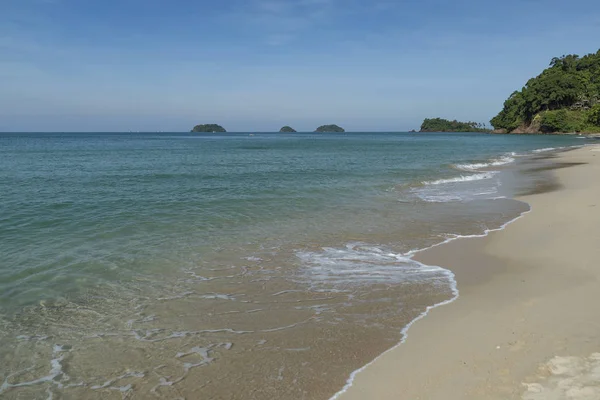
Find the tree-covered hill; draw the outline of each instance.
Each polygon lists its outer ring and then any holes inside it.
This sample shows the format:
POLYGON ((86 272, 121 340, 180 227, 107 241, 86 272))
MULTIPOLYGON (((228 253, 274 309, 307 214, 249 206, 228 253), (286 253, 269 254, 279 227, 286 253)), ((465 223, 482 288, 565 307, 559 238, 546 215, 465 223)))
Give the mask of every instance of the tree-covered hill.
POLYGON ((324 125, 319 127, 314 131, 317 132, 332 132, 341 133, 345 132, 345 130, 339 126, 334 124, 330 125, 324 125))
POLYGON ((191 131, 191 132, 200 133, 213 133, 211 132, 225 133, 226 131, 223 127, 217 124, 203 124, 201 125, 196 125, 191 131))
POLYGON ((489 132, 482 123, 470 122, 461 122, 454 120, 452 121, 440 118, 434 118, 432 119, 425 119, 421 125, 420 132, 489 132))
POLYGON ((600 51, 581 57, 577 55, 568 55, 552 59, 549 67, 536 77, 529 80, 521 90, 513 92, 505 102, 502 111, 490 121, 495 129, 508 132, 600 132, 600 51))
POLYGON ((289 126, 285 126, 281 128, 279 132, 284 133, 296 133, 297 131, 291 127, 289 126))

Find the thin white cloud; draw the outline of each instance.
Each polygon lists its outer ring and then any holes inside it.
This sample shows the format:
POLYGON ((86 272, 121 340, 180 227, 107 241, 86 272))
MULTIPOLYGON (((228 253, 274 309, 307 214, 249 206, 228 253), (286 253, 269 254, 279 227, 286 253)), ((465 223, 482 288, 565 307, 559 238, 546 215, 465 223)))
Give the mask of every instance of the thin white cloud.
POLYGON ((275 0, 261 0, 256 2, 256 8, 267 13, 278 15, 286 14, 289 13, 292 8, 292 3, 275 0))
POLYGON ((282 45, 290 43, 296 38, 316 25, 325 21, 329 18, 335 18, 335 0, 255 0, 248 3, 241 9, 230 15, 230 19, 250 30, 262 38, 262 42, 268 45, 282 45))
POLYGON ((266 41, 265 39, 266 44, 273 46, 280 46, 288 44, 294 40, 295 36, 295 35, 292 34, 281 33, 277 34, 274 34, 267 36, 266 41))

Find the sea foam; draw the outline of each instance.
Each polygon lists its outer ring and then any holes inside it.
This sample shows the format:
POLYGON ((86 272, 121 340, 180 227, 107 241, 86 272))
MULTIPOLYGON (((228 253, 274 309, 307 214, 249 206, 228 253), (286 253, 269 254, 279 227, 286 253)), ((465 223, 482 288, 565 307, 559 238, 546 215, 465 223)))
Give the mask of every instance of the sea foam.
POLYGON ((454 168, 465 171, 476 171, 481 169, 501 166, 509 164, 514 162, 516 160, 512 156, 513 155, 511 152, 511 156, 503 156, 489 161, 489 162, 472 163, 462 164, 454 164, 454 168))
POLYGON ((447 270, 434 266, 428 266, 420 263, 403 254, 395 253, 383 247, 361 243, 348 243, 345 248, 323 248, 319 251, 305 252, 298 252, 297 257, 303 262, 303 278, 316 285, 323 284, 335 286, 348 286, 370 284, 383 284, 440 279, 447 280, 447 270))
POLYGON ((469 175, 463 175, 451 178, 435 180, 433 181, 423 181, 422 184, 425 185, 439 185, 457 183, 475 181, 480 180, 491 179, 499 172, 494 171, 487 172, 469 175))
POLYGON ((538 153, 545 152, 562 149, 562 147, 554 148, 556 147, 550 147, 546 148, 542 148, 531 151, 534 153, 538 153))

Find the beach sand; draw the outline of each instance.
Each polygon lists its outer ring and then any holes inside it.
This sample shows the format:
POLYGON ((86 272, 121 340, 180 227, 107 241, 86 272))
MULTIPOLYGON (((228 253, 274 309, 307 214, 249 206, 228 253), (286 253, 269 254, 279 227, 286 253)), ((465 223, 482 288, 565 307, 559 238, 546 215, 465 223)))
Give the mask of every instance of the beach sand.
POLYGON ((415 258, 424 263, 449 268, 455 273, 460 293, 459 298, 450 304, 433 309, 409 329, 406 342, 385 354, 356 375, 353 385, 338 398, 344 400, 367 399, 551 399, 600 399, 600 146, 590 146, 560 154, 556 161, 567 167, 554 170, 560 185, 557 190, 525 196, 519 199, 531 204, 531 211, 502 230, 490 233, 487 237, 460 239, 420 253, 415 258))

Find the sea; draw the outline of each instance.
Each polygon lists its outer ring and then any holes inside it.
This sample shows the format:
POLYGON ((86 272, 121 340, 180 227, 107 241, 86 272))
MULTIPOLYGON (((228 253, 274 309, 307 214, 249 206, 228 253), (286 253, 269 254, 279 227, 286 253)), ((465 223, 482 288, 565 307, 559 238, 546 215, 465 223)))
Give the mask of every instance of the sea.
POLYGON ((529 210, 529 205, 513 197, 557 188, 551 173, 556 153, 584 145, 592 140, 568 136, 497 135, 470 133, 413 133, 279 134, 254 132, 218 134, 159 133, 0 133, 0 398, 7 399, 331 399, 352 383, 352 373, 403 341, 411 323, 432 308, 460 297, 460 285, 445 266, 424 265, 412 259, 417 252, 450 240, 500 229, 529 210))

